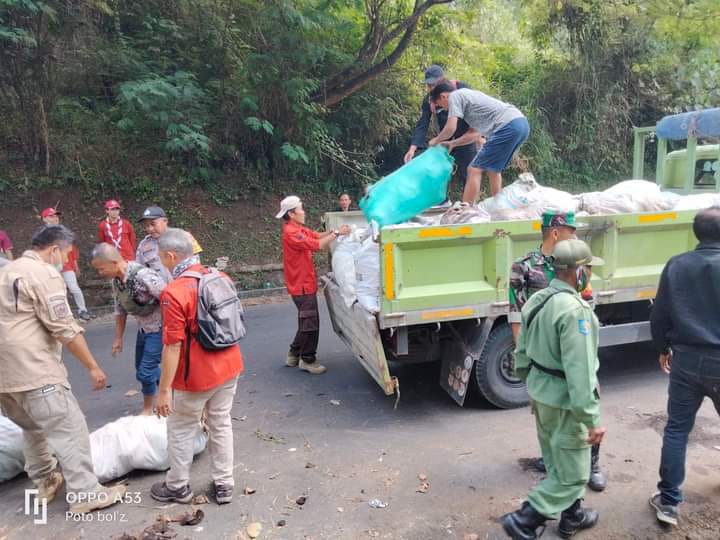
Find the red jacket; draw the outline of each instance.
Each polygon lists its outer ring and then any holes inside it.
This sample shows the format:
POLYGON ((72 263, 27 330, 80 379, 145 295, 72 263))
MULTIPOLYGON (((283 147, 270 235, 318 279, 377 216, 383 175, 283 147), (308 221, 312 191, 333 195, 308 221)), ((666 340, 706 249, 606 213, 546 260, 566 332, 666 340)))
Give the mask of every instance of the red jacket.
POLYGON ((321 234, 290 220, 283 227, 282 241, 284 274, 286 286, 290 295, 295 296, 317 293, 317 279, 312 258, 312 253, 320 249, 319 240, 321 234))
POLYGON ((123 258, 127 261, 134 261, 136 249, 136 236, 133 228, 130 222, 125 219, 121 218, 115 223, 111 224, 104 218, 98 225, 98 242, 117 246, 123 258), (122 231, 120 235, 118 231, 122 222, 122 231), (119 241, 119 246, 114 242, 118 240, 118 235, 120 236, 119 241))
MULTIPOLYGON (((186 378, 186 366, 188 339, 187 331, 189 326, 191 335, 197 332, 198 279, 180 276, 169 283, 160 296, 163 321, 162 339, 164 345, 173 345, 182 342, 179 364, 171 388, 185 391, 202 392, 219 386, 243 372, 243 358, 238 345, 213 351, 204 349, 196 339, 190 338, 189 363, 189 372, 186 378)), ((203 273, 203 265, 193 265, 188 270, 203 273)))
POLYGON ((72 249, 68 255, 68 260, 66 264, 62 267, 62 272, 67 272, 71 271, 73 272, 77 272, 78 266, 77 264, 79 259, 79 250, 77 246, 73 244, 72 249))

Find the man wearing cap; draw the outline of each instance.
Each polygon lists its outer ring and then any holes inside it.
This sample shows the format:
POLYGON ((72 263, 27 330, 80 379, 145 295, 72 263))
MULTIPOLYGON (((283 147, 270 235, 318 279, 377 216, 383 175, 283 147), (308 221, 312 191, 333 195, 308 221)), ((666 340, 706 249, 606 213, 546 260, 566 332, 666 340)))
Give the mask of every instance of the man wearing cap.
MULTIPOLYGON (((429 99, 429 94, 438 84, 446 83, 457 89, 469 87, 461 81, 446 79, 443 69, 437 65, 431 65, 425 72, 424 82, 428 92, 423 99, 421 107, 421 116, 417 123, 409 148, 404 157, 405 164, 413 159, 417 150, 426 147, 426 137, 433 115, 437 120, 438 130, 442 130, 445 126, 448 118, 448 108, 439 107, 429 99)), ((452 154, 458 166, 458 173, 464 189, 468 166, 477 153, 476 141, 474 140, 460 146, 453 147, 452 154)), ((469 128, 468 124, 461 119, 453 133, 451 139, 457 139, 466 133, 469 128)))
POLYGON ((305 227, 305 213, 301 199, 293 195, 282 200, 280 210, 275 217, 284 220, 282 236, 283 264, 286 287, 298 310, 298 329, 287 356, 286 365, 290 367, 298 367, 302 370, 312 374, 321 374, 326 371, 326 367, 316 362, 316 353, 319 337, 319 316, 317 300, 317 279, 312 258, 313 253, 329 246, 338 236, 350 234, 350 226, 344 225, 338 230, 332 230, 320 233, 305 227))
POLYGON ((120 216, 121 206, 117 200, 109 200, 104 204, 106 216, 98 225, 98 233, 97 238, 99 243, 106 243, 111 245, 117 249, 126 261, 132 261, 135 259, 136 237, 135 232, 130 222, 120 216))
MULTIPOLYGON (((79 250, 76 244, 73 244, 72 248, 68 255, 68 259, 62 268, 61 273, 66 285, 76 304, 78 311, 78 318, 85 321, 88 321, 93 317, 87 309, 83 293, 79 285, 78 280, 80 273, 78 262, 79 258, 79 250)), ((63 213, 50 206, 41 212, 40 216, 44 224, 49 225, 59 225, 62 214, 63 213)))
MULTIPOLYGON (((558 242, 575 238, 577 226, 574 213, 545 212, 542 217, 542 242, 538 249, 529 252, 526 256, 515 261, 511 268, 509 287, 509 307, 508 322, 511 326, 513 337, 516 343, 521 328, 521 310, 531 296, 535 293, 546 288, 555 277, 555 271, 551 255, 558 242)), ((592 447, 591 472, 588 485, 593 491, 603 491, 607 485, 607 480, 600 467, 600 448, 599 444, 592 447)), ((589 282, 580 295, 588 302, 592 300, 592 289, 589 282)), ((542 472, 547 472, 542 457, 534 462, 535 468, 542 472)))
POLYGON ((558 242, 552 253, 556 276, 547 287, 533 295, 522 309, 522 325, 515 354, 516 375, 526 382, 536 422, 538 440, 547 469, 547 477, 532 490, 519 510, 502 516, 501 522, 506 533, 513 539, 534 539, 538 528, 548 520, 560 518, 557 534, 567 539, 577 532, 595 526, 598 520, 598 512, 580 506, 589 476, 591 455, 590 446, 601 442, 606 431, 601 424, 597 386, 599 323, 592 309, 579 295, 590 280, 593 266, 603 265, 603 260, 593 256, 589 247, 582 240, 571 239, 558 242))
MULTIPOLYGON (((163 265, 160 259, 158 239, 167 230, 169 225, 167 216, 164 210, 157 206, 152 206, 145 209, 140 218, 140 221, 146 234, 145 238, 139 243, 136 254, 136 262, 154 270, 164 276, 167 282, 171 282, 172 278, 170 271, 163 265)), ((202 248, 193 236, 188 231, 193 247, 193 254, 198 255, 203 251, 202 248)))
POLYGON ((528 138, 530 129, 526 117, 514 106, 480 92, 466 88, 458 89, 447 83, 440 83, 433 88, 430 95, 430 101, 448 111, 448 118, 445 126, 437 136, 429 142, 430 147, 442 143, 451 151, 457 147, 476 140, 479 134, 488 139, 468 166, 466 183, 463 195, 463 202, 474 204, 480 193, 482 173, 486 173, 489 180, 491 196, 495 196, 502 188, 502 172, 509 164, 515 152, 528 138), (457 127, 462 122, 466 122, 470 128, 460 137, 455 136, 457 127))
POLYGON ((136 380, 141 383, 144 401, 142 415, 153 415, 153 402, 157 392, 159 379, 162 348, 162 337, 161 333, 163 324, 160 303, 160 295, 168 283, 161 274, 134 261, 126 261, 116 248, 106 243, 100 243, 93 248, 91 264, 103 278, 111 279, 115 308, 115 337, 111 350, 113 356, 117 356, 122 351, 127 318, 128 314, 134 315, 138 325, 135 349, 136 380))

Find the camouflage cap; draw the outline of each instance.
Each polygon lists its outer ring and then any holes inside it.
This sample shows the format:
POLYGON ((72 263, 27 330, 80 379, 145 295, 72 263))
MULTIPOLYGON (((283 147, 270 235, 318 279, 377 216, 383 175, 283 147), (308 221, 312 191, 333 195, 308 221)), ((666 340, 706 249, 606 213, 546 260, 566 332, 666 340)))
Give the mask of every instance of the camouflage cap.
POLYGON ((553 251, 553 266, 557 269, 565 269, 584 265, 591 266, 603 266, 604 260, 598 257, 593 256, 590 248, 584 241, 576 239, 569 239, 557 243, 553 251))
POLYGON ((578 226, 575 220, 575 212, 567 212, 545 211, 542 216, 542 227, 545 228, 565 226, 576 229, 578 226))

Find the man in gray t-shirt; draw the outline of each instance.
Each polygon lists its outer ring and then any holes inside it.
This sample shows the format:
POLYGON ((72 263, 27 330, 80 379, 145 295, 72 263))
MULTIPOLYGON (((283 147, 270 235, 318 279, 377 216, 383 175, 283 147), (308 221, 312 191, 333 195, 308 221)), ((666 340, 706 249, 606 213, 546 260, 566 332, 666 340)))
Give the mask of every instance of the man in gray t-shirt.
POLYGON ((529 125, 524 115, 514 106, 489 96, 481 92, 469 89, 457 89, 447 84, 440 84, 432 90, 430 99, 438 105, 448 110, 448 119, 442 131, 429 143, 431 147, 441 143, 451 151, 454 147, 465 144, 480 134, 488 139, 468 167, 467 180, 463 196, 463 202, 475 203, 479 194, 483 170, 487 173, 492 197, 502 189, 502 172, 508 165, 514 153, 529 135, 529 125), (450 141, 459 120, 464 120, 471 128, 462 136, 450 141))

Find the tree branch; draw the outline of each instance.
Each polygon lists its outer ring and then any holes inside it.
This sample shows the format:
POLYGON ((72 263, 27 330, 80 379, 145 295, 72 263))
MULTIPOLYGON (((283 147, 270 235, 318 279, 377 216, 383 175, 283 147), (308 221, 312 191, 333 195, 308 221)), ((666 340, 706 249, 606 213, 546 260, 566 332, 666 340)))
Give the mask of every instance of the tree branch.
POLYGON ((322 83, 320 91, 312 97, 312 101, 329 107, 337 104, 345 98, 358 91, 376 77, 394 65, 399 59, 408 47, 415 32, 420 19, 428 10, 436 5, 451 3, 454 0, 416 0, 413 12, 388 32, 381 20, 379 10, 386 0, 366 1, 366 10, 371 23, 363 44, 356 57, 356 61, 322 83), (377 57, 384 48, 402 35, 402 37, 393 51, 377 62, 377 57))

